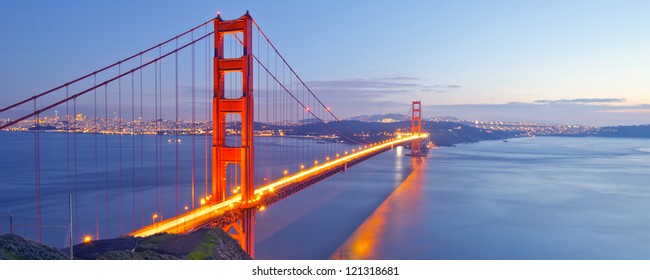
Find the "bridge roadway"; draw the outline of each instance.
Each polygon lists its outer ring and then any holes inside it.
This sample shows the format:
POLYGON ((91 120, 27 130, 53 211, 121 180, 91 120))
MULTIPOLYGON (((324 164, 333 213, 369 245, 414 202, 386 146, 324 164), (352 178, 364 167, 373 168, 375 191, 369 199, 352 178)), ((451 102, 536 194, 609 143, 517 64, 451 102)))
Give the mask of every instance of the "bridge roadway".
MULTIPOLYGON (((270 182, 255 189, 255 198, 247 203, 241 202, 241 195, 234 195, 219 203, 207 203, 199 208, 187 211, 183 214, 154 223, 130 233, 131 236, 142 237, 164 232, 169 233, 184 233, 205 226, 215 226, 224 227, 238 220, 242 212, 241 209, 254 208, 262 210, 274 203, 283 199, 303 189, 369 158, 390 149, 394 146, 415 140, 418 136, 408 134, 400 137, 363 148, 356 152, 341 156, 310 168, 284 177, 275 181, 270 182)), ((419 137, 425 138, 429 135, 423 133, 419 137)))

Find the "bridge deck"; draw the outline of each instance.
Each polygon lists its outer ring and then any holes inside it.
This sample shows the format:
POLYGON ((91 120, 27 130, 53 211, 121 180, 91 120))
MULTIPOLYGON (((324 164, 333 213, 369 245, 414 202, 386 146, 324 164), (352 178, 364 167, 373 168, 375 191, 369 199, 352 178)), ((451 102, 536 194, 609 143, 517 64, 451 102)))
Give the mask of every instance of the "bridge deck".
MULTIPOLYGON (((227 225, 238 219, 242 209, 266 207, 343 170, 362 161, 387 150, 396 145, 412 141, 417 139, 418 135, 411 135, 381 143, 356 152, 323 163, 261 186, 255 190, 255 199, 247 203, 241 202, 241 195, 234 195, 219 203, 207 204, 201 207, 150 225, 135 231, 129 234, 138 237, 143 237, 163 232, 170 233, 182 233, 211 224, 222 226, 227 225)), ((423 134, 418 137, 424 138, 429 135, 423 134)))

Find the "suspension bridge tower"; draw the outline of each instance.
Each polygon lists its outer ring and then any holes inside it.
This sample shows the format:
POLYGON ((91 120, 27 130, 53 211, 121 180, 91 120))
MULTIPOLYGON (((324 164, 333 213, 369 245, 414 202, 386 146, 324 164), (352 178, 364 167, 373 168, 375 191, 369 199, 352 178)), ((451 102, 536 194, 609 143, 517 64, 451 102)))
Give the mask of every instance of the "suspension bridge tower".
POLYGON ((239 241, 240 245, 250 256, 254 258, 254 243, 255 207, 248 206, 254 198, 254 180, 253 127, 254 115, 253 92, 252 19, 248 12, 238 19, 225 21, 218 15, 214 22, 214 56, 213 65, 214 69, 213 116, 212 163, 212 194, 213 202, 217 203, 225 200, 227 196, 227 168, 228 164, 239 165, 240 175, 239 181, 241 189, 241 212, 240 218, 227 225, 223 229, 239 241), (226 116, 230 114, 238 114, 241 118, 241 141, 240 145, 229 146, 226 142, 226 116), (229 34, 242 38, 243 56, 234 58, 224 58, 224 36, 229 34), (242 80, 241 91, 241 96, 226 98, 224 77, 228 73, 241 73, 242 80))
POLYGON ((415 99, 412 103, 411 113, 412 111, 412 124, 411 131, 413 135, 417 135, 419 137, 411 143, 411 153, 405 155, 409 156, 413 156, 417 157, 426 156, 426 153, 423 153, 421 145, 421 137, 420 139, 421 131, 421 101, 415 101, 415 99))

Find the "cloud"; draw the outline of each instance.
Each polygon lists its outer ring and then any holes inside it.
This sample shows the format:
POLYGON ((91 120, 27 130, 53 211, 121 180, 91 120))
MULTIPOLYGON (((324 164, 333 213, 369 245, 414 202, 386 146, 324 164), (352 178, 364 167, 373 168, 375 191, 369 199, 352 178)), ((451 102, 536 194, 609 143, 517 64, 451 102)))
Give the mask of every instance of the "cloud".
POLYGON ((461 86, 453 84, 442 84, 432 83, 422 78, 396 75, 394 76, 383 76, 367 78, 313 81, 306 82, 312 91, 327 104, 332 106, 334 113, 343 118, 359 115, 387 113, 398 113, 407 114, 412 100, 425 99, 427 95, 437 94, 456 90, 461 86))
POLYGON ((610 113, 629 114, 646 113, 650 113, 650 109, 612 109, 610 110, 600 110, 596 112, 601 113, 610 113))
POLYGON ((577 99, 571 99, 549 100, 536 100, 535 103, 548 104, 578 104, 601 103, 621 103, 626 101, 626 99, 622 98, 581 98, 577 99))
POLYGON ((574 124, 596 126, 649 124, 650 104, 632 105, 617 105, 604 103, 573 103, 567 102, 545 103, 538 103, 511 102, 500 104, 466 104, 444 105, 425 105, 423 109, 423 116, 452 116, 466 120, 520 121, 540 123, 574 124))
POLYGON ((423 79, 418 77, 414 77, 398 76, 395 76, 391 77, 384 77, 380 79, 387 80, 405 80, 418 81, 422 81, 423 79))
POLYGON ((443 93, 460 88, 460 85, 448 84, 427 84, 426 80, 417 77, 395 76, 390 77, 382 77, 359 79, 331 80, 323 81, 311 81, 306 84, 315 92, 324 94, 327 98, 370 101, 387 101, 401 95, 405 97, 404 100, 410 101, 411 98, 415 98, 424 93, 443 93))

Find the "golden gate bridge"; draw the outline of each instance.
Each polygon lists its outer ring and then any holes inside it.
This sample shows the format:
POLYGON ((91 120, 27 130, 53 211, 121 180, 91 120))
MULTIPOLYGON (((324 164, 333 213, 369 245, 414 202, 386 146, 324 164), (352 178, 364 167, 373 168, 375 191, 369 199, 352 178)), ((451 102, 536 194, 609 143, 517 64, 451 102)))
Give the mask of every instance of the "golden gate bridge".
POLYGON ((396 134, 394 138, 371 142, 338 118, 298 75, 248 13, 235 20, 223 20, 220 15, 146 50, 21 101, 0 109, 0 130, 27 130, 33 132, 33 167, 35 239, 41 241, 43 237, 44 194, 70 200, 70 224, 75 230, 70 235, 70 245, 85 240, 114 237, 120 235, 146 236, 164 232, 183 233, 207 226, 221 228, 235 238, 250 256, 254 257, 255 213, 297 192, 395 146, 411 142, 411 156, 423 156, 420 140, 429 136, 421 131, 421 102, 413 101, 411 108, 411 132, 396 134), (65 132, 64 140, 57 142, 42 142, 45 129, 65 132), (308 135, 294 130, 299 125, 317 127, 319 132, 308 135), (65 164, 50 163, 52 154, 64 151, 65 164), (66 192, 43 192, 43 185, 52 185, 66 192), (81 196, 82 191, 94 196, 81 196), (81 232, 95 232, 87 236, 81 232))

